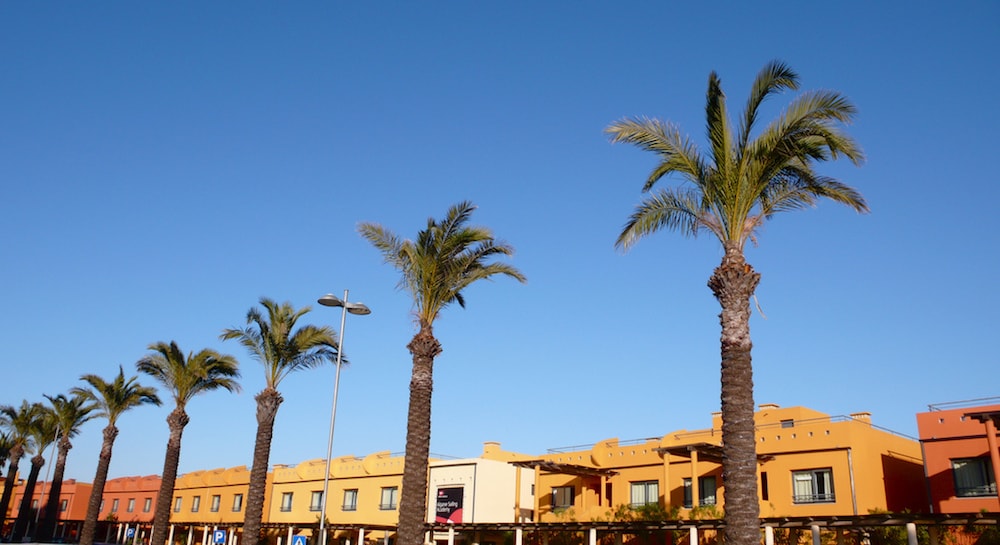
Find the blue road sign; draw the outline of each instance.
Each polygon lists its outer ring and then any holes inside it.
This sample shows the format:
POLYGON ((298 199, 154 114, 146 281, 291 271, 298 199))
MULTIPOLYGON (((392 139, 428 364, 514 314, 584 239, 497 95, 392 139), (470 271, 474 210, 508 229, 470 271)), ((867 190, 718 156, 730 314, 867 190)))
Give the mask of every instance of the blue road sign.
POLYGON ((217 545, 224 545, 226 541, 226 530, 215 530, 213 533, 213 543, 217 545))
POLYGON ((300 535, 293 535, 291 545, 307 545, 307 541, 306 536, 300 535))
POLYGON ((129 538, 133 538, 135 535, 135 528, 128 528, 126 531, 126 537, 129 538))

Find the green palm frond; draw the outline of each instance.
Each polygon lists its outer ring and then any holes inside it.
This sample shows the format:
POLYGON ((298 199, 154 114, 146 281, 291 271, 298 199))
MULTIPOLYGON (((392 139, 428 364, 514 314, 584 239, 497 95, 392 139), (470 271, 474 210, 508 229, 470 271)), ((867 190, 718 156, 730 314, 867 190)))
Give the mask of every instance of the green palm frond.
POLYGON ((248 310, 245 327, 225 329, 220 337, 224 340, 236 340, 258 361, 264 366, 266 387, 274 390, 289 373, 315 367, 336 359, 336 333, 327 326, 304 325, 296 329, 297 321, 311 310, 308 306, 296 310, 289 302, 279 303, 263 296, 259 302, 266 312, 266 317, 256 306, 248 310))
POLYGON ((7 405, 0 406, 0 424, 8 434, 13 447, 21 447, 27 452, 32 452, 35 446, 33 432, 44 413, 44 407, 38 403, 31 403, 24 399, 18 407, 7 405))
POLYGON ((59 429, 60 437, 72 438, 77 436, 83 424, 95 418, 96 404, 90 401, 84 396, 78 394, 68 397, 63 394, 59 394, 55 396, 44 395, 48 400, 59 429))
POLYGON ((211 349, 203 349, 196 353, 192 352, 185 355, 175 341, 169 343, 159 342, 151 344, 148 349, 154 352, 138 361, 136 365, 139 371, 151 376, 171 393, 178 408, 183 409, 194 396, 217 389, 223 389, 233 393, 241 390, 237 380, 240 375, 237 361, 233 356, 221 354, 211 349))
POLYGON ((95 416, 106 418, 111 426, 115 426, 118 419, 125 412, 139 406, 149 404, 159 406, 161 402, 154 388, 139 385, 137 376, 126 378, 120 365, 119 372, 110 382, 95 374, 84 374, 80 379, 86 383, 87 387, 75 387, 69 392, 74 395, 78 395, 95 404, 95 416))
POLYGON ((360 234, 382 253, 385 262, 391 265, 402 274, 397 286, 407 291, 414 300, 414 311, 421 326, 430 326, 445 307, 454 302, 464 308, 465 302, 462 291, 474 282, 500 275, 524 282, 525 276, 513 266, 489 260, 495 257, 513 256, 514 250, 512 246, 495 238, 490 230, 484 227, 467 225, 476 207, 470 202, 464 201, 450 207, 442 220, 428 219, 426 228, 420 231, 414 240, 402 239, 381 225, 373 223, 360 223, 358 229, 360 234))
POLYGON ((705 155, 670 123, 652 119, 628 119, 612 123, 606 130, 612 142, 626 142, 656 154, 661 158, 641 189, 646 193, 659 180, 670 174, 677 174, 681 185, 640 201, 615 243, 626 250, 640 239, 661 229, 675 230, 691 237, 703 228, 711 231, 727 247, 742 249, 747 240, 754 240, 756 231, 776 213, 814 206, 819 199, 824 198, 846 205, 861 213, 869 211, 867 205, 858 191, 839 181, 818 175, 813 168, 818 163, 845 157, 858 166, 865 158, 857 142, 842 129, 857 113, 855 106, 843 95, 830 91, 805 92, 794 98, 780 115, 754 137, 759 107, 769 96, 788 89, 798 89, 798 75, 784 64, 776 61, 765 66, 754 82, 734 138, 719 77, 713 72, 709 77, 705 111, 709 153, 705 155))

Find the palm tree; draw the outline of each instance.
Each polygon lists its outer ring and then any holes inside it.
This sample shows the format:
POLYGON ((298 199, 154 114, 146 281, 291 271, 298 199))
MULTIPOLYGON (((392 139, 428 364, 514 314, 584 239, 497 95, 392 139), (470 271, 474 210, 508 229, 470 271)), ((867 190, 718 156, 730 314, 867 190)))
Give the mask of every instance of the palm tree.
POLYGON ((412 355, 412 368, 401 500, 399 510, 398 538, 400 545, 419 545, 423 543, 423 531, 426 507, 427 473, 431 426, 432 375, 434 359, 443 349, 433 334, 433 325, 440 312, 453 301, 464 308, 465 302, 462 290, 476 281, 503 274, 524 283, 525 276, 511 265, 489 260, 498 256, 512 256, 514 247, 495 239, 489 228, 466 225, 475 207, 471 202, 461 202, 451 207, 440 222, 430 218, 425 229, 419 232, 415 241, 401 239, 381 225, 370 223, 361 223, 358 232, 381 252, 386 262, 401 272, 399 287, 408 291, 413 300, 418 331, 407 346, 412 355))
POLYGON ((18 408, 8 405, 0 406, 0 423, 6 430, 10 438, 10 443, 8 473, 0 500, 0 528, 10 505, 10 501, 17 478, 20 459, 26 451, 30 453, 32 445, 32 437, 31 432, 42 406, 37 403, 30 403, 24 400, 18 408))
POLYGON ((150 375, 172 394, 176 405, 167 418, 169 433, 160 488, 158 494, 150 543, 160 545, 166 541, 170 512, 170 503, 173 495, 179 462, 183 429, 190 421, 185 409, 187 404, 194 396, 220 388, 232 392, 237 392, 241 389, 235 379, 239 378, 238 363, 234 357, 220 354, 214 350, 204 349, 196 353, 190 353, 186 356, 174 341, 168 344, 163 342, 153 343, 148 349, 155 352, 137 361, 137 367, 140 372, 150 375))
POLYGON ((45 462, 44 451, 56 438, 56 424, 54 416, 49 408, 39 404, 37 413, 29 432, 31 436, 36 455, 31 458, 31 467, 28 478, 25 483, 23 494, 13 529, 11 541, 16 542, 21 542, 28 531, 34 515, 31 505, 38 476, 45 462))
POLYGON ((288 302, 279 304, 263 296, 259 302, 266 312, 266 316, 256 307, 250 309, 246 316, 246 327, 225 329, 220 337, 224 340, 236 339, 258 361, 265 367, 265 388, 254 397, 257 403, 256 417, 258 422, 248 491, 244 527, 244 545, 257 545, 260 537, 266 481, 274 423, 277 411, 283 399, 277 388, 282 380, 292 372, 316 367, 327 361, 334 361, 337 353, 336 334, 331 328, 304 325, 295 330, 296 322, 312 309, 307 306, 297 310, 288 302))
POLYGON ((84 523, 80 533, 80 545, 93 545, 95 532, 103 494, 112 455, 113 445, 119 431, 116 424, 120 416, 127 411, 139 406, 147 404, 160 405, 161 403, 154 388, 146 387, 139 384, 135 376, 126 379, 123 369, 120 365, 118 376, 109 382, 96 375, 88 374, 82 376, 81 380, 87 383, 88 387, 76 387, 71 390, 71 394, 78 395, 95 404, 96 416, 107 418, 108 424, 103 431, 103 441, 84 523))
MULTIPOLYGON (((10 451, 12 447, 12 442, 10 437, 6 432, 0 431, 0 467, 2 467, 7 461, 10 455, 10 451)), ((2 415, 0 415, 0 428, 3 424, 2 415)))
POLYGON ((798 90, 798 74, 777 60, 766 65, 755 79, 743 114, 735 127, 729 118, 719 77, 713 72, 709 77, 706 112, 710 150, 706 155, 671 123, 647 118, 623 119, 607 127, 612 142, 626 142, 657 154, 660 160, 644 183, 643 192, 649 193, 660 179, 673 174, 688 184, 655 191, 642 199, 618 237, 616 247, 627 250, 642 238, 665 228, 691 237, 704 230, 713 234, 721 243, 725 254, 707 283, 721 306, 721 396, 724 488, 725 542, 729 545, 748 545, 759 543, 759 502, 757 492, 753 389, 749 325, 750 301, 761 276, 745 261, 744 246, 748 240, 755 242, 758 229, 776 213, 812 207, 819 198, 827 198, 863 213, 869 210, 862 196, 853 188, 814 171, 814 163, 845 157, 858 166, 864 158, 861 149, 840 125, 850 122, 857 111, 847 98, 833 91, 810 91, 797 96, 779 117, 757 133, 755 127, 759 106, 770 96, 787 89, 798 90))
POLYGON ((72 446, 70 439, 78 435, 81 426, 95 417, 93 413, 96 407, 81 395, 74 395, 67 397, 61 393, 55 396, 45 396, 49 401, 53 415, 58 427, 57 457, 54 468, 52 481, 44 511, 45 515, 38 532, 38 542, 46 542, 51 540, 60 511, 60 497, 67 456, 72 446))

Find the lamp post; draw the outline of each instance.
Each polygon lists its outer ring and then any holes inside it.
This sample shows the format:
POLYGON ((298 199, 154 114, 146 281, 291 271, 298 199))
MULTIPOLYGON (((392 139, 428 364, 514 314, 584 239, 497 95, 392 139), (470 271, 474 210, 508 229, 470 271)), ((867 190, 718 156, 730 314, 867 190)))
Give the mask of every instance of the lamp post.
POLYGON ((330 470, 336 415, 339 387, 339 380, 342 363, 342 357, 346 319, 347 313, 358 315, 366 315, 371 313, 370 309, 362 303, 348 303, 348 290, 344 289, 343 300, 332 294, 326 294, 318 299, 318 303, 325 306, 342 308, 342 314, 339 334, 333 397, 329 428, 323 489, 321 500, 320 531, 320 545, 326 545, 326 517, 330 470))

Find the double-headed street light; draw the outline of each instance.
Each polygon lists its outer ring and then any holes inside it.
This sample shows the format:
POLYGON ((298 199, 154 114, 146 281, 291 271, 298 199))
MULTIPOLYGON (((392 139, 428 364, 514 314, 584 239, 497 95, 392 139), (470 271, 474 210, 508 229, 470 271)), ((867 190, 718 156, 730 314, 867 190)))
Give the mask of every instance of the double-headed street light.
POLYGON ((341 368, 346 318, 347 313, 358 315, 366 315, 372 312, 366 305, 359 302, 354 303, 348 302, 348 290, 345 289, 343 299, 339 298, 332 294, 326 294, 318 299, 318 303, 325 306, 342 308, 342 314, 339 334, 333 398, 330 420, 323 489, 321 500, 320 531, 320 545, 326 545, 326 522, 327 502, 332 451, 339 387, 339 380, 341 368))

